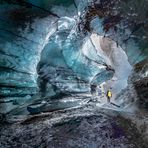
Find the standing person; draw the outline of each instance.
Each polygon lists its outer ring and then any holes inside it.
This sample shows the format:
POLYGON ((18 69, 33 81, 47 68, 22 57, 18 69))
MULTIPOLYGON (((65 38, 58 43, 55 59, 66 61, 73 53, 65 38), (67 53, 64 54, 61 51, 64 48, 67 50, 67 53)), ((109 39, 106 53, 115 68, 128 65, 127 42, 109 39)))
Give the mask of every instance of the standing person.
POLYGON ((99 86, 98 89, 98 96, 101 96, 102 94, 101 86, 99 86))
POLYGON ((110 103, 110 102, 112 95, 112 91, 111 93, 110 88, 107 92, 107 95, 106 93, 108 103, 110 103))
POLYGON ((93 84, 92 83, 90 87, 91 91, 90 89, 92 95, 94 95, 92 96, 96 95, 96 93, 97 85, 93 84))

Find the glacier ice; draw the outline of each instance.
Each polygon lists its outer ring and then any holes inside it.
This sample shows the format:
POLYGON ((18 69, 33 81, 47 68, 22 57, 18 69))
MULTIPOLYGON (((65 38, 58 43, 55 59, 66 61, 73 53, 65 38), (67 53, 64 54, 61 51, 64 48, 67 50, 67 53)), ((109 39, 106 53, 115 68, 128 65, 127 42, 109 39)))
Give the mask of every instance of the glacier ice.
MULTIPOLYGON (((82 33, 80 24, 83 19, 89 5, 92 5, 92 0, 82 0, 84 1, 75 0, 73 4, 72 0, 67 6, 64 6, 65 0, 55 4, 52 0, 52 4, 48 8, 43 4, 50 4, 46 1, 35 1, 28 0, 28 2, 34 2, 33 5, 40 5, 45 9, 47 9, 60 17, 58 17, 51 15, 43 14, 42 10, 40 10, 34 8, 30 11, 29 9, 22 9, 22 7, 10 4, 0 5, 0 80, 1 87, 0 94, 2 101, 9 100, 18 100, 18 97, 24 97, 28 95, 32 96, 40 91, 43 97, 47 95, 45 94, 62 92, 66 93, 77 92, 89 92, 91 83, 95 83, 98 85, 111 79, 122 76, 124 83, 129 75, 125 72, 132 70, 127 60, 129 60, 132 65, 145 57, 139 50, 136 42, 130 39, 126 44, 120 44, 122 47, 116 45, 116 40, 120 43, 123 36, 120 36, 120 32, 117 34, 107 38, 103 37, 104 33, 102 24, 103 19, 95 16, 91 21, 90 25, 93 31, 89 33, 82 33), (33 15, 37 10, 39 16, 33 15), (108 51, 112 50, 109 56, 109 52, 105 51, 108 47, 108 51), (127 67, 126 71, 122 71, 123 67, 127 67), (14 16, 18 12, 21 16, 14 16), (25 12, 27 12, 27 16, 25 16, 25 12), (127 59, 126 55, 127 53, 128 59, 127 59), (125 52, 122 51, 123 48, 125 52)), ((124 37, 130 34, 130 30, 125 30, 126 34, 124 37)), ((114 32, 112 30, 105 35, 108 36, 114 32)), ((121 26, 121 32, 123 33, 122 24, 121 26)))

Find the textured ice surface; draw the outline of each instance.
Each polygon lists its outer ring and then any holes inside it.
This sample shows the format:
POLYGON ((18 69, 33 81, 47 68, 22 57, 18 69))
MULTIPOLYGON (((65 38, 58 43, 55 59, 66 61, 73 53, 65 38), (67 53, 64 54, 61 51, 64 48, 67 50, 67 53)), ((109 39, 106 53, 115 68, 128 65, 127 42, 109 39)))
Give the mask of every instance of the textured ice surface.
POLYGON ((61 17, 58 22, 58 31, 56 32, 50 37, 48 42, 41 54, 41 58, 38 67, 39 79, 44 80, 45 80, 59 88, 60 90, 73 92, 77 90, 80 91, 89 90, 89 86, 85 84, 86 83, 90 83, 92 78, 97 74, 101 73, 105 76, 101 77, 101 75, 98 80, 97 84, 99 84, 111 78, 112 77, 114 72, 110 70, 106 70, 106 61, 99 55, 94 46, 89 35, 85 37, 80 36, 79 32, 77 32, 77 20, 67 17, 61 17), (84 86, 80 84, 84 83, 84 86), (81 85, 81 86, 80 87, 77 85, 81 85))
POLYGON ((47 113, 31 117, 19 123, 19 122, 10 126, 10 125, 1 126, 0 130, 1 134, 0 139, 0 148, 15 147, 41 147, 63 148, 67 147, 68 148, 74 147, 85 148, 83 147, 90 148, 95 148, 99 147, 101 148, 105 147, 114 148, 135 148, 133 147, 141 148, 141 147, 145 148, 146 146, 144 141, 135 127, 132 123, 111 110, 98 109, 93 106, 88 105, 85 107, 83 106, 82 108, 72 109, 50 113, 47 113))
MULTIPOLYGON (((120 47, 116 48, 115 43, 108 49, 111 50, 111 56, 104 52, 100 44, 100 40, 94 39, 97 34, 104 35, 102 24, 103 19, 96 17, 93 18, 90 25, 94 33, 82 33, 80 23, 85 18, 84 16, 89 5, 92 5, 92 0, 84 0, 82 1, 78 0, 65 2, 65 0, 59 1, 41 1, 39 0, 35 1, 27 0, 37 6, 41 7, 58 15, 59 17, 47 14, 39 8, 27 9, 22 9, 22 6, 9 4, 0 5, 0 69, 0 84, 2 87, 0 94, 2 102, 7 102, 7 100, 12 100, 19 97, 31 96, 39 92, 45 95, 55 91, 55 93, 62 91, 63 92, 88 92, 90 89, 90 83, 100 84, 112 78, 114 73, 112 69, 115 69, 115 74, 114 78, 118 77, 122 79, 118 84, 114 83, 118 89, 114 91, 118 91, 126 85, 127 71, 131 71, 125 54, 120 47), (125 71, 121 71, 123 67, 127 67, 125 71), (48 88, 48 83, 52 86, 48 88), (122 66, 119 64, 122 60, 122 66), (121 52, 117 52, 118 49, 121 52), (111 69, 105 69, 110 67, 111 69)), ((129 60, 132 64, 144 58, 144 55, 139 51, 138 46, 133 40, 129 40, 126 45, 122 45, 128 56, 129 60)), ((120 44, 120 33, 112 37, 113 40, 119 39, 120 44)), ((125 36, 131 33, 128 28, 125 32, 125 36)), ((114 32, 110 31, 109 34, 114 32)))

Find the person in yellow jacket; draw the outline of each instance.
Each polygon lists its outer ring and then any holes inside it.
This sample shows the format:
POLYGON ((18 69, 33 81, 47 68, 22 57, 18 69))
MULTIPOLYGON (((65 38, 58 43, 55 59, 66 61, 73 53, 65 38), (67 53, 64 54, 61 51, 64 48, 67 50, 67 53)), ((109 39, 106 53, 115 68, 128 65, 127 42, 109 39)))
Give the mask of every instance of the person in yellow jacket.
POLYGON ((107 92, 107 100, 110 104, 110 100, 112 96, 112 93, 109 89, 107 92))

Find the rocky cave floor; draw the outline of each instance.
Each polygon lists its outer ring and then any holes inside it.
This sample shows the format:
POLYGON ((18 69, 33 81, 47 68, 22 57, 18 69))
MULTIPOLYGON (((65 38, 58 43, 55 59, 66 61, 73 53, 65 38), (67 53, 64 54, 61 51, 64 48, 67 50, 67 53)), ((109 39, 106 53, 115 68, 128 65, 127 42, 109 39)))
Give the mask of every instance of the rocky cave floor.
MULTIPOLYGON (((129 119, 125 119, 120 113, 114 110, 96 107, 96 102, 90 101, 84 105, 62 110, 57 111, 49 112, 33 115, 29 115, 21 118, 21 116, 13 117, 13 122, 15 118, 15 123, 1 123, 0 128, 0 148, 77 148, 137 148, 146 148, 147 144, 143 137, 139 132, 136 127, 129 119)), ((85 97, 83 94, 83 100, 85 97)))
POLYGON ((76 148, 74 147, 81 148, 147 148, 146 142, 145 142, 133 123, 129 120, 124 118, 119 112, 108 109, 104 109, 102 108, 96 107, 95 102, 91 101, 90 102, 82 106, 52 112, 48 112, 35 115, 31 115, 24 119, 17 120, 17 122, 12 124, 1 124, 0 133, 1 133, 0 138, 0 148, 38 148, 36 147, 43 148, 76 148))

